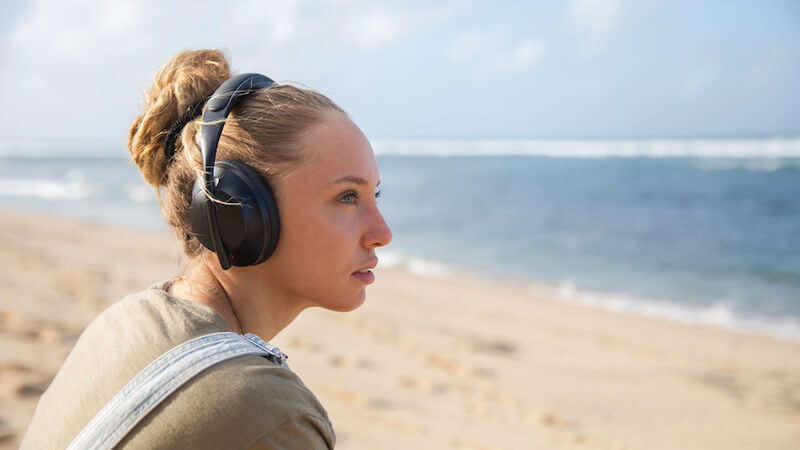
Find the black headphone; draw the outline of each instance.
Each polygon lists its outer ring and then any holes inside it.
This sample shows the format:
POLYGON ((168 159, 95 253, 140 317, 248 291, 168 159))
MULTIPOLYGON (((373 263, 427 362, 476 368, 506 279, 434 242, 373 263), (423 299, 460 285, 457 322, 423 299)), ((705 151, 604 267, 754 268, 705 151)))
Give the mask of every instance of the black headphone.
POLYGON ((201 151, 205 174, 195 181, 191 202, 190 221, 193 233, 205 247, 217 254, 221 267, 226 271, 231 265, 240 266, 256 265, 266 260, 274 251, 278 242, 280 227, 277 205, 269 186, 255 169, 240 161, 234 160, 214 160, 225 120, 233 108, 247 95, 275 84, 273 80, 263 75, 251 73, 234 76, 223 83, 208 100, 202 119, 201 138, 201 151))

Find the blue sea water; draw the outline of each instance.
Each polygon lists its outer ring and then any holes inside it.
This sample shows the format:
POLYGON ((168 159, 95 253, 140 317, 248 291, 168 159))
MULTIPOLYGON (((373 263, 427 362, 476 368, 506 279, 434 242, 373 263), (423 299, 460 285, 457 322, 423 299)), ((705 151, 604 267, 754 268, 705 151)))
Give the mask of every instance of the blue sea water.
MULTIPOLYGON (((556 286, 562 300, 665 317, 686 322, 708 323, 800 340, 800 156, 798 140, 779 142, 754 140, 725 142, 559 142, 549 146, 534 142, 394 142, 375 143, 382 180, 381 208, 394 233, 394 242, 380 255, 386 264, 403 266, 427 276, 445 276, 451 271, 474 272, 515 281, 556 286)), ((11 149, 0 155, 0 208, 32 210, 140 227, 164 228, 154 194, 122 152, 77 156, 72 152, 15 152, 11 149)))

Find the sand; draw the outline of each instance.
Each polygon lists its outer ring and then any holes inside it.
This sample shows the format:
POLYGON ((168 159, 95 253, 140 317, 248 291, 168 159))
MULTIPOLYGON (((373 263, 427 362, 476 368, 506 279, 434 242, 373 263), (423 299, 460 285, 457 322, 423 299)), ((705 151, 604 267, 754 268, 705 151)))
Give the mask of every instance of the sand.
MULTIPOLYGON (((347 314, 308 309, 272 342, 290 355, 290 364, 326 406, 338 435, 338 448, 349 449, 800 449, 800 344, 702 326, 675 323, 557 302, 555 291, 460 274, 447 279, 431 279, 379 268, 364 307, 347 314)), ((37 401, 86 324, 109 304, 154 282, 175 276, 178 265, 177 247, 168 233, 136 230, 8 211, 0 213, 0 350, 0 448, 17 448, 37 401)))

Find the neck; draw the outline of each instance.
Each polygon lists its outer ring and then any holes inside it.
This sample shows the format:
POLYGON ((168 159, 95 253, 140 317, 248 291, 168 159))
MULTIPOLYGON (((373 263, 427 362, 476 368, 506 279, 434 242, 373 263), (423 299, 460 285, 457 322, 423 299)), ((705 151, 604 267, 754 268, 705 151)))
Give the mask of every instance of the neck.
POLYGON ((169 286, 169 293, 178 297, 197 302, 212 308, 224 319, 233 331, 241 334, 254 333, 266 341, 270 341, 298 315, 306 307, 300 302, 291 300, 289 296, 272 288, 273 284, 251 267, 233 267, 225 272, 216 264, 216 259, 212 259, 211 264, 200 263, 189 269, 186 275, 178 278, 169 286))

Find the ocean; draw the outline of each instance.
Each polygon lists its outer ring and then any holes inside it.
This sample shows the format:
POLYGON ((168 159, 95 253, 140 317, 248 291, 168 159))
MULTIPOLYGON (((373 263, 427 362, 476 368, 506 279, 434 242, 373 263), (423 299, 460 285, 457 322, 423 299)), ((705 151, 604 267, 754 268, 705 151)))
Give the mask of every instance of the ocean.
MULTIPOLYGON (((403 267, 421 276, 440 277, 473 273, 524 284, 554 286, 558 300, 660 317, 687 323, 702 323, 800 341, 800 138, 726 140, 482 141, 374 141, 382 182, 381 208, 395 236, 392 244, 378 253, 384 266, 403 267)), ((96 145, 7 143, 0 145, 0 208, 41 212, 148 229, 165 229, 152 188, 145 185, 124 149, 96 145)))

